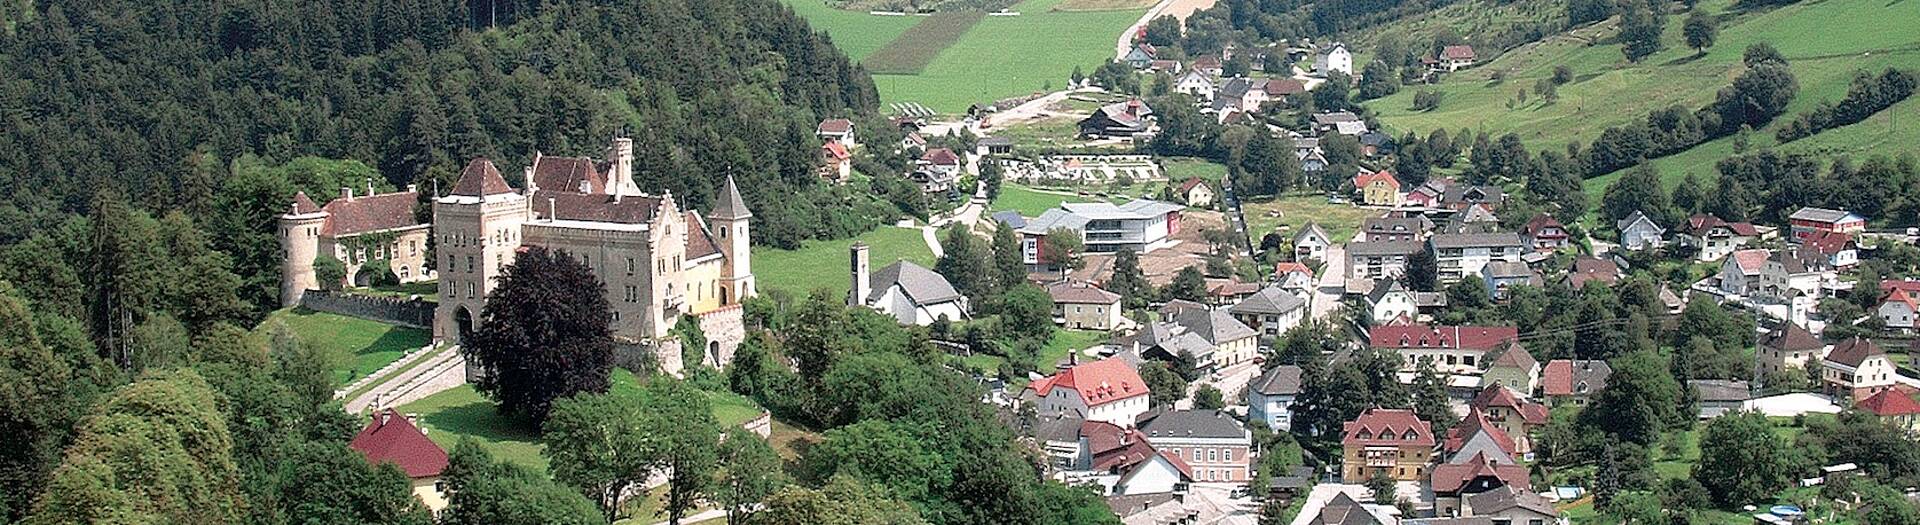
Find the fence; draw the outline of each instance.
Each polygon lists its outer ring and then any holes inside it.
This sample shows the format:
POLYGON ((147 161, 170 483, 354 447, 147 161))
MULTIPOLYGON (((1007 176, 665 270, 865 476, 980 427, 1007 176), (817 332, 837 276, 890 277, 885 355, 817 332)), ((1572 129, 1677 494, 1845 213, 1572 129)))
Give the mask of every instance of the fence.
POLYGON ((432 326, 437 303, 425 300, 361 295, 317 290, 308 290, 301 300, 301 306, 313 310, 367 319, 429 330, 432 326))

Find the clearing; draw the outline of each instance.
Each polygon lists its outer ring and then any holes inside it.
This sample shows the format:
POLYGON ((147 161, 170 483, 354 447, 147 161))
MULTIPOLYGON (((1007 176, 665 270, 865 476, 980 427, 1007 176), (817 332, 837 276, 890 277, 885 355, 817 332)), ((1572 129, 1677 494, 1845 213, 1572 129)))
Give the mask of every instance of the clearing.
POLYGON ((934 257, 922 237, 920 229, 883 226, 855 238, 824 241, 808 241, 798 250, 781 250, 760 247, 754 250, 756 277, 762 290, 782 290, 802 297, 816 289, 826 289, 838 296, 844 296, 851 286, 849 248, 854 241, 864 242, 870 246, 870 265, 875 271, 901 258, 932 268, 934 257))
POLYGON ((1281 234, 1289 236, 1300 226, 1308 222, 1317 222, 1332 238, 1332 242, 1343 243, 1350 239, 1365 219, 1381 215, 1385 210, 1364 208, 1344 203, 1329 203, 1326 196, 1318 193, 1295 195, 1266 200, 1247 200, 1242 203, 1245 216, 1253 241, 1257 244, 1260 238, 1269 232, 1277 231, 1283 226, 1288 228, 1281 234))
POLYGON ((1057 192, 1070 192, 1070 190, 1038 190, 1025 186, 1009 183, 1004 183, 996 199, 988 207, 989 211, 1013 210, 1029 218, 1036 217, 1049 209, 1057 208, 1060 204, 1068 202, 1093 202, 1098 200, 1092 197, 1062 194, 1057 192))
POLYGON ((307 345, 320 348, 325 352, 333 366, 338 384, 345 385, 374 372, 398 359, 408 351, 425 346, 430 342, 430 335, 426 330, 404 327, 370 320, 300 308, 275 311, 262 326, 277 320, 284 323, 307 345))

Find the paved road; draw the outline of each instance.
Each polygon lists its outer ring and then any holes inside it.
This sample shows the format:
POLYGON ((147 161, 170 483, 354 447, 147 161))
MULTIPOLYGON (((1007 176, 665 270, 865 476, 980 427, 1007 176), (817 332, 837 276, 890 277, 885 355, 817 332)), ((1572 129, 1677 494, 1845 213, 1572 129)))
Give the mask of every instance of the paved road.
POLYGON ((1337 309, 1344 294, 1345 280, 1345 256, 1343 244, 1334 244, 1326 250, 1327 261, 1323 263, 1320 279, 1310 302, 1310 313, 1314 319, 1324 319, 1337 309))
POLYGON ((1195 11, 1212 7, 1217 0, 1162 0, 1156 4, 1145 13, 1133 24, 1121 32, 1116 42, 1115 55, 1115 60, 1123 60, 1133 46, 1133 39, 1149 21, 1164 14, 1173 16, 1183 21, 1195 11))

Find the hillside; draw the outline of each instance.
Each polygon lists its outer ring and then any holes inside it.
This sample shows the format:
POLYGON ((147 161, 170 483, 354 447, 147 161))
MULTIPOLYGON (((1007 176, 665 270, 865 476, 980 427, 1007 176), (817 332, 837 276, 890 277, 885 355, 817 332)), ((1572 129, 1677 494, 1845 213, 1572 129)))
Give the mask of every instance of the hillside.
MULTIPOLYGON (((1797 3, 1769 10, 1741 10, 1725 0, 1708 0, 1699 7, 1722 20, 1717 42, 1701 57, 1686 47, 1679 31, 1683 14, 1670 15, 1662 40, 1666 49, 1638 63, 1626 62, 1613 35, 1618 31, 1612 20, 1557 35, 1507 52, 1492 62, 1453 75, 1436 86, 1406 86, 1397 94, 1365 104, 1380 114, 1382 122, 1397 132, 1472 129, 1495 135, 1515 133, 1533 149, 1560 148, 1570 141, 1590 142, 1607 127, 1641 119, 1651 110, 1674 105, 1690 108, 1702 106, 1742 70, 1741 54, 1748 45, 1767 41, 1789 59, 1801 90, 1788 109, 1789 116, 1843 96, 1857 70, 1879 71, 1888 67, 1920 68, 1920 39, 1910 29, 1920 22, 1920 13, 1903 4, 1869 0, 1833 0, 1797 3), (1557 89, 1559 101, 1549 103, 1533 92, 1521 103, 1515 94, 1530 90, 1560 64, 1572 68, 1576 80, 1557 89), (1444 94, 1437 109, 1425 112, 1411 110, 1414 93, 1433 88, 1444 94)), ((1787 150, 1821 155, 1900 152, 1909 132, 1888 124, 1888 113, 1912 112, 1916 105, 1910 100, 1863 123, 1827 131, 1787 146, 1787 150)), ((1670 184, 1687 174, 1712 175, 1713 163, 1734 152, 1732 137, 1708 143, 1656 163, 1670 184)), ((1750 136, 1752 148, 1769 146, 1774 143, 1771 126, 1750 136)), ((1588 180, 1588 195, 1595 198, 1616 175, 1588 180)))

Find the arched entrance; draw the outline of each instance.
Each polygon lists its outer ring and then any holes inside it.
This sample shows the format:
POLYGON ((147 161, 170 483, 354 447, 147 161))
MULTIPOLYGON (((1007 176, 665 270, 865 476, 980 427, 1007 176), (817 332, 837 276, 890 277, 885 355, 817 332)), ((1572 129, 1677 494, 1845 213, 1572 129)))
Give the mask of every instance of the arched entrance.
POLYGON ((706 359, 708 364, 715 367, 721 366, 720 351, 720 343, 716 341, 708 341, 707 346, 706 359))
POLYGON ((362 269, 361 271, 355 272, 352 281, 354 287, 365 287, 370 286, 372 275, 374 270, 370 269, 362 269))
POLYGON ((460 341, 466 341, 473 332, 475 326, 472 313, 469 307, 462 306, 457 308, 454 314, 454 320, 456 327, 456 334, 460 341))
POLYGON ((720 304, 724 306, 732 304, 731 291, 728 287, 720 287, 720 304))

